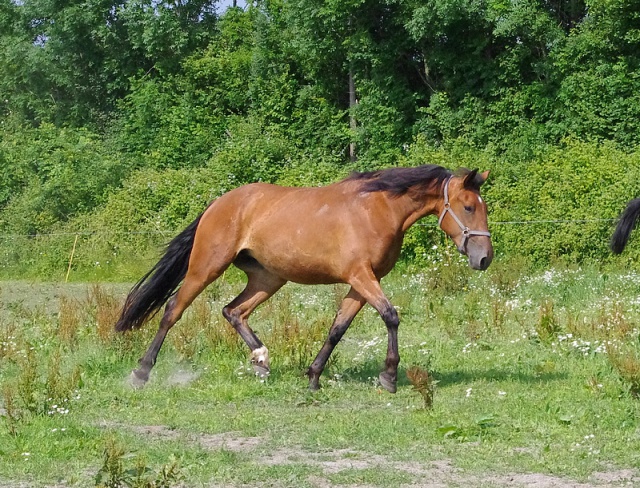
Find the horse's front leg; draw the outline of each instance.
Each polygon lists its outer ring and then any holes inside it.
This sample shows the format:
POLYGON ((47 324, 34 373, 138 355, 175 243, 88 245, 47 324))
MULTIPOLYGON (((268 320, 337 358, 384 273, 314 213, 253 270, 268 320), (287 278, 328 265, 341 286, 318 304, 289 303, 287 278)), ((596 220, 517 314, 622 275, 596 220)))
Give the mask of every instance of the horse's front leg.
POLYGON ((385 370, 379 374, 379 381, 384 388, 391 393, 395 393, 397 389, 397 371, 400 360, 398 348, 398 344, 397 335, 399 323, 399 317, 397 312, 390 302, 380 314, 387 328, 388 336, 388 341, 387 354, 385 362, 385 370))
POLYGON ((353 275, 350 282, 354 289, 371 305, 378 311, 386 326, 388 334, 388 345, 384 371, 379 374, 379 379, 382 386, 391 393, 395 393, 397 389, 397 371, 400 360, 398 349, 397 335, 399 324, 399 317, 397 312, 382 290, 379 282, 371 269, 363 268, 353 275))
POLYGON ((342 301, 330 330, 328 337, 307 372, 309 379, 309 389, 314 391, 320 388, 319 379, 333 350, 340 340, 350 325, 353 319, 362 308, 366 302, 362 296, 352 288, 342 301))

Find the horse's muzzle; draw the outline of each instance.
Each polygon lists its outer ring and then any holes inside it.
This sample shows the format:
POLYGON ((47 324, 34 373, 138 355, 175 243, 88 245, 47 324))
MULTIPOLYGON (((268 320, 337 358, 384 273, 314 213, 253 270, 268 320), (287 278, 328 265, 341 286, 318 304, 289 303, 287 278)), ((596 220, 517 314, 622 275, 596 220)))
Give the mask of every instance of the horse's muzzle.
POLYGON ((485 271, 487 269, 493 260, 493 248, 489 239, 479 237, 469 239, 466 248, 459 251, 468 256, 469 265, 472 269, 485 271), (484 241, 488 241, 485 243, 477 243, 476 239, 484 241))

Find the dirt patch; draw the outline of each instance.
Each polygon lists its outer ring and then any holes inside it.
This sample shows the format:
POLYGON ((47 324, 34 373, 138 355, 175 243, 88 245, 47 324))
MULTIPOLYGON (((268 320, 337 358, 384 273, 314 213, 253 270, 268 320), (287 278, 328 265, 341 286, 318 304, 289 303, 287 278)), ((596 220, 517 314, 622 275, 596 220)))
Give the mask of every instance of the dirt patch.
MULTIPOLYGON (((629 486, 638 486, 640 482, 640 471, 628 469, 593 473, 587 483, 540 473, 523 473, 498 475, 471 473, 454 466, 450 460, 446 459, 431 461, 426 463, 395 461, 390 460, 384 456, 348 449, 313 452, 300 448, 278 448, 255 458, 254 462, 259 465, 278 466, 301 464, 320 468, 324 476, 314 475, 309 477, 308 481, 312 486, 320 488, 329 488, 337 486, 330 481, 329 476, 347 470, 363 470, 380 468, 407 473, 420 481, 405 485, 408 488, 495 487, 531 488, 617 488, 629 486)), ((161 425, 134 426, 122 424, 104 422, 99 425, 104 428, 116 428, 131 431, 141 435, 146 435, 169 440, 181 438, 198 445, 207 450, 218 450, 223 449, 239 453, 254 454, 265 441, 259 437, 246 437, 237 432, 229 432, 217 434, 186 434, 161 425)), ((353 488, 367 488, 367 485, 349 485, 353 488)))
POLYGON ((247 452, 252 451, 265 441, 258 437, 243 437, 238 433, 230 432, 228 433, 210 435, 201 435, 197 437, 197 439, 201 446, 207 449, 214 450, 223 449, 236 452, 247 452))
MULTIPOLYGON (((266 456, 256 459, 255 463, 270 465, 305 464, 318 467, 328 476, 346 470, 362 470, 382 467, 397 472, 404 472, 424 481, 419 481, 403 486, 417 488, 477 487, 483 486, 529 488, 611 488, 625 486, 635 486, 640 480, 640 472, 629 470, 606 473, 594 473, 592 482, 583 483, 568 479, 544 474, 532 473, 499 475, 490 475, 471 473, 456 467, 447 459, 433 461, 426 463, 391 461, 385 457, 352 450, 337 450, 318 453, 305 451, 301 449, 279 449, 266 456)), ((315 487, 335 487, 328 479, 316 476, 310 481, 315 487)), ((356 488, 365 488, 362 484, 356 488)))
MULTIPOLYGON (((24 311, 33 313, 37 312, 50 315, 59 313, 60 300, 62 296, 80 301, 86 301, 93 285, 86 283, 69 283, 14 281, 1 281, 0 286, 0 317, 11 317, 24 311)), ((111 283, 101 283, 99 286, 111 294, 124 297, 130 288, 131 284, 111 283)))
POLYGON ((218 450, 223 449, 236 452, 250 452, 256 449, 264 440, 258 437, 245 437, 237 432, 230 432, 218 434, 200 434, 186 433, 161 425, 146 425, 138 426, 115 422, 102 421, 97 425, 102 428, 111 429, 126 430, 141 435, 154 437, 167 440, 184 439, 188 442, 200 445, 203 449, 212 450, 218 450))

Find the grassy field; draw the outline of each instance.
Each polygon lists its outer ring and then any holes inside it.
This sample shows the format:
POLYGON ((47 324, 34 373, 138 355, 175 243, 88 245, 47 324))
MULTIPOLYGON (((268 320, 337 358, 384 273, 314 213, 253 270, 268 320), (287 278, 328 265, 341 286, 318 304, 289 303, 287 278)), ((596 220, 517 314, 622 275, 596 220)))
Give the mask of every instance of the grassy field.
POLYGON ((309 393, 304 373, 324 339, 345 286, 306 287, 290 284, 252 315, 252 325, 271 351, 272 375, 266 379, 255 378, 247 364, 248 351, 221 317, 220 310, 242 287, 240 276, 232 272, 210 287, 171 332, 147 387, 139 391, 129 387, 126 379, 152 338, 157 322, 130 334, 116 337, 111 329, 123 297, 130 285, 0 282, 0 486, 106 486, 110 487, 227 486, 323 487, 338 486, 545 486, 552 487, 625 486, 640 484, 640 366, 640 274, 624 270, 556 268, 524 275, 517 263, 496 263, 485 273, 470 272, 459 260, 438 259, 430 270, 395 270, 382 284, 401 314, 400 339, 401 364, 398 394, 389 394, 376 383, 386 350, 386 329, 373 309, 365 308, 338 347, 324 375, 322 391, 309 393))

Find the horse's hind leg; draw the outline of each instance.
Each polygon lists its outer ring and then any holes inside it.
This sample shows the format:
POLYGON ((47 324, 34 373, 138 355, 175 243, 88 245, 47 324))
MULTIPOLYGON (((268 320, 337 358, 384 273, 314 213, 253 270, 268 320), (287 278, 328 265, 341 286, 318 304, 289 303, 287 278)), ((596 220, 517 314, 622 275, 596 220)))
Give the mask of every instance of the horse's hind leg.
POLYGON ((190 267, 181 286, 176 294, 168 301, 156 335, 143 357, 139 361, 139 367, 132 372, 131 384, 136 387, 142 387, 148 381, 150 372, 156 362, 157 356, 168 332, 181 317, 184 311, 205 288, 222 274, 229 264, 216 266, 212 265, 206 270, 196 267, 190 267))
POLYGON ((267 349, 248 324, 248 318, 255 308, 274 294, 284 285, 287 281, 269 273, 258 265, 254 268, 248 269, 243 267, 248 278, 246 287, 233 301, 223 308, 223 315, 240 335, 251 351, 251 362, 254 369, 261 377, 269 374, 269 355, 267 349))
POLYGON ((329 335, 315 359, 308 370, 307 374, 309 378, 309 390, 317 390, 320 388, 319 379, 333 350, 347 330, 355 316, 362 308, 366 302, 362 296, 352 288, 347 295, 342 301, 330 330, 329 335))

